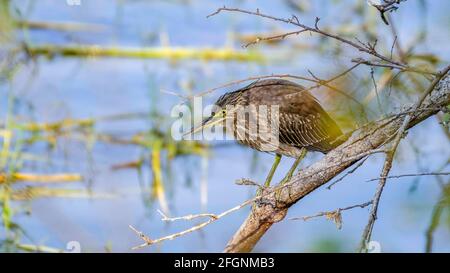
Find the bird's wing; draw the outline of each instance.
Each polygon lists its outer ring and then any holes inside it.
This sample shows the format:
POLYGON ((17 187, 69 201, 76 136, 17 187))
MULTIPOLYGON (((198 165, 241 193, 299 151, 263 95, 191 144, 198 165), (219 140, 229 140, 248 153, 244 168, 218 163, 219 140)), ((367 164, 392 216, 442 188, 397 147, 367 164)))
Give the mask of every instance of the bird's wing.
POLYGON ((302 95, 295 95, 291 94, 285 96, 289 96, 292 98, 285 98, 289 103, 280 106, 279 138, 283 143, 299 147, 304 147, 322 152, 326 152, 338 145, 332 142, 342 135, 340 128, 321 106, 317 100, 305 90, 302 95))

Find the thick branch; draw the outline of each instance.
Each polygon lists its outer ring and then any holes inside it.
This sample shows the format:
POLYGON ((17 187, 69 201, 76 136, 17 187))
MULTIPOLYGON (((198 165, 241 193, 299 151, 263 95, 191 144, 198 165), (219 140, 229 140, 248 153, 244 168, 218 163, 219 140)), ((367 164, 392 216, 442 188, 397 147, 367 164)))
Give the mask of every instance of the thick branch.
MULTIPOLYGON (((338 174, 362 158, 366 156, 368 151, 378 148, 393 139, 404 122, 405 114, 400 114, 385 120, 378 121, 371 125, 354 132, 346 142, 337 148, 330 152, 319 161, 313 164, 295 175, 289 183, 289 186, 281 189, 279 194, 272 194, 267 196, 264 205, 254 208, 246 220, 228 243, 224 251, 227 252, 248 252, 252 250, 256 244, 265 233, 273 224, 282 220, 286 215, 288 208, 316 189, 325 184, 338 174)), ((412 127, 429 117, 437 113, 439 108, 446 107, 450 102, 450 79, 447 74, 434 89, 421 105, 421 110, 417 111, 411 116, 407 115, 406 117, 410 117, 407 128, 412 127)), ((404 110, 407 112, 414 108, 414 105, 404 110)))

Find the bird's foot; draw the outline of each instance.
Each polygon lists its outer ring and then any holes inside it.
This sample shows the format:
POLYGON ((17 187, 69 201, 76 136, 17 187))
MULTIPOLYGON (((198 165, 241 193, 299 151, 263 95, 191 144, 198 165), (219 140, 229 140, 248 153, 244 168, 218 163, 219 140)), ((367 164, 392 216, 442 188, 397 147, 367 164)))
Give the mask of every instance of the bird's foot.
POLYGON ((269 198, 265 198, 264 195, 267 195, 265 194, 269 193, 270 187, 268 186, 260 186, 256 192, 256 199, 253 204, 252 209, 254 209, 257 207, 266 206, 264 205, 269 205, 273 207, 275 206, 274 202, 271 202, 269 198))
POLYGON ((306 155, 307 152, 305 148, 302 148, 300 156, 296 159, 286 175, 279 183, 276 190, 275 195, 276 200, 280 200, 279 199, 282 189, 286 187, 286 184, 290 182, 293 176, 293 175, 299 164, 306 155))
POLYGON ((289 182, 291 179, 293 175, 293 173, 290 173, 284 177, 279 183, 280 187, 281 186, 289 182))
POLYGON ((284 187, 284 185, 290 181, 293 175, 293 171, 290 171, 278 184, 276 187, 277 188, 275 192, 275 196, 276 200, 278 200, 281 193, 281 191, 284 187))

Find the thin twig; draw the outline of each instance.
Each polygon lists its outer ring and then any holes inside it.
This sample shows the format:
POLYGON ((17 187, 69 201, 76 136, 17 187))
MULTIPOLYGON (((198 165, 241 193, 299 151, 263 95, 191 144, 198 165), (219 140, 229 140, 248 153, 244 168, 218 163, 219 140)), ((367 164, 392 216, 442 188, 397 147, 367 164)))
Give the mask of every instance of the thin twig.
MULTIPOLYGON (((239 205, 236 206, 228 210, 216 215, 211 213, 216 217, 210 217, 210 219, 197 225, 185 230, 166 236, 153 240, 152 240, 141 232, 136 230, 132 225, 128 226, 134 231, 135 231, 144 242, 143 244, 134 247, 131 249, 138 249, 158 243, 164 241, 168 240, 172 240, 176 238, 198 230, 199 230, 215 221, 227 215, 244 207, 258 199, 263 197, 261 196, 256 197, 248 200, 239 205)), ((177 217, 180 219, 188 217, 177 217)), ((194 218, 199 218, 197 217, 191 217, 194 218)))
POLYGON ((372 204, 372 200, 367 202, 350 206, 343 208, 339 208, 335 210, 331 211, 320 212, 314 215, 309 216, 297 217, 293 217, 288 219, 291 220, 301 220, 305 221, 309 220, 313 218, 316 218, 324 216, 328 219, 332 219, 336 224, 338 228, 339 229, 340 229, 342 225, 342 221, 341 212, 344 211, 353 209, 358 207, 363 208, 364 208, 372 204))
POLYGON ((409 174, 395 175, 383 177, 375 178, 367 180, 365 181, 367 182, 376 181, 382 179, 387 179, 400 178, 407 177, 426 176, 441 176, 450 175, 450 172, 429 172, 425 173, 421 173, 409 174))
POLYGON ((357 63, 367 65, 367 66, 380 67, 392 69, 397 69, 404 72, 410 72, 427 75, 433 75, 437 77, 438 73, 432 72, 417 68, 413 67, 407 67, 399 66, 394 64, 382 63, 374 61, 367 60, 362 58, 355 58, 351 60, 353 63, 357 63))
POLYGON ((171 222, 181 220, 192 220, 198 218, 203 218, 207 217, 212 218, 217 218, 217 215, 209 213, 195 214, 186 215, 181 217, 169 217, 160 210, 158 208, 157 212, 162 216, 162 221, 166 221, 171 222))
POLYGON ((376 96, 377 102, 378 107, 381 113, 382 112, 384 116, 385 114, 383 108, 381 104, 380 98, 379 95, 378 88, 374 75, 374 69, 371 67, 370 73, 371 77, 373 83, 376 96))
POLYGON ((393 50, 396 45, 398 37, 396 36, 398 35, 395 35, 393 41, 390 52, 390 56, 391 60, 393 56, 393 50))
POLYGON ((350 170, 342 176, 336 180, 326 187, 329 190, 336 184, 344 179, 344 178, 353 173, 360 167, 361 167, 368 158, 368 157, 363 158, 365 159, 359 160, 361 161, 350 170))
POLYGON ((279 40, 283 40, 284 39, 288 36, 295 35, 297 35, 308 30, 303 29, 301 29, 303 30, 289 32, 281 34, 274 35, 266 37, 258 37, 254 40, 242 46, 244 48, 246 48, 252 45, 258 44, 259 43, 263 41, 279 40))

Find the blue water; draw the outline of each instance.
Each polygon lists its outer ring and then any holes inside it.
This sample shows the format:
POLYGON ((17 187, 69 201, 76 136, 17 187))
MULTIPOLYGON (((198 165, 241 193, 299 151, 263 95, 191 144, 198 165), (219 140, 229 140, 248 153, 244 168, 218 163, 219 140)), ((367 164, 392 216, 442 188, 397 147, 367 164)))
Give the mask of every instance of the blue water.
MULTIPOLYGON (((323 78, 334 74, 336 65, 348 66, 353 53, 345 51, 338 59, 329 51, 310 53, 306 50, 292 50, 288 41, 280 48, 260 47, 260 51, 269 56, 268 64, 225 62, 146 60, 111 58, 76 59, 56 57, 52 59, 42 57, 22 68, 15 76, 10 86, 3 84, 0 90, 3 99, 8 90, 33 103, 34 109, 31 115, 36 121, 47 122, 68 118, 93 118, 124 113, 158 111, 162 115, 169 115, 171 107, 180 102, 179 98, 160 92, 164 90, 186 92, 182 84, 192 81, 193 91, 198 92, 230 81, 260 74, 283 73, 306 75, 309 68, 323 78)), ((29 206, 32 215, 17 215, 15 219, 33 239, 22 238, 24 243, 36 243, 63 249, 68 241, 79 241, 83 251, 102 252, 107 245, 112 251, 128 251, 142 241, 127 227, 133 225, 154 239, 189 227, 196 222, 162 223, 156 210, 160 207, 157 202, 144 202, 137 172, 130 169, 111 172, 111 165, 135 160, 142 155, 142 148, 95 142, 91 160, 83 142, 63 139, 57 149, 49 155, 52 164, 41 164, 29 170, 40 172, 79 172, 92 181, 66 186, 72 188, 92 187, 93 192, 114 194, 114 198, 74 199, 48 198, 16 203, 16 207, 29 206)), ((266 11, 278 16, 289 17, 294 11, 282 1, 185 1, 82 1, 81 6, 69 6, 63 1, 12 1, 26 19, 41 21, 72 21, 102 25, 106 28, 100 32, 62 32, 47 30, 31 31, 23 35, 32 44, 64 44, 73 43, 130 46, 160 46, 160 32, 168 36, 170 46, 203 47, 221 47, 230 42, 228 36, 231 30, 243 33, 270 31, 284 26, 249 16, 224 14, 209 19, 205 16, 223 5, 266 11)), ((377 182, 363 182, 379 175, 383 161, 382 156, 373 156, 362 167, 330 190, 321 187, 292 207, 284 221, 273 226, 256 247, 255 251, 297 252, 318 251, 317 245, 329 241, 339 245, 338 251, 355 251, 368 217, 368 208, 343 212, 343 228, 339 231, 332 222, 321 218, 306 222, 286 220, 293 216, 303 216, 369 201, 375 190, 377 182)), ((204 212, 220 213, 252 197, 253 189, 235 185, 234 180, 245 177, 258 181, 263 181, 273 159, 270 154, 257 154, 256 171, 251 168, 255 155, 252 150, 235 145, 212 148, 208 162, 208 204, 203 209, 200 200, 201 158, 196 156, 178 157, 172 163, 172 188, 167 193, 172 216, 204 212)), ((424 177, 419 180, 407 178, 389 181, 383 194, 372 239, 381 243, 382 251, 415 252, 424 251, 425 231, 430 220, 432 208, 441 192, 434 177, 424 177), (416 190, 410 191, 417 181, 416 190)), ((392 174, 412 173, 435 170, 448 159, 450 146, 436 118, 431 118, 409 132, 408 137, 401 145, 392 174), (411 151, 411 144, 421 145, 419 157, 411 151), (419 169, 418 160, 425 169, 419 169)), ((450 55, 447 48, 449 35, 448 1, 427 1, 426 17, 420 10, 419 1, 406 1, 394 15, 401 39, 406 46, 416 34, 422 18, 426 21, 427 40, 417 51, 431 52, 448 61, 450 55)), ((216 222, 199 232, 141 250, 152 252, 220 252, 248 214, 249 208, 245 208, 216 222)), ((303 21, 312 25, 316 16, 321 18, 320 25, 336 25, 352 15, 344 2, 335 6, 326 1, 314 1, 309 11, 298 16, 303 21)), ((116 122, 102 122, 96 125, 96 131, 126 137, 150 128, 150 121, 141 119, 116 122)), ((435 234, 434 251, 450 251, 448 224, 442 224, 435 234)), ((274 179, 280 179, 290 166, 292 159, 283 159, 274 179)), ((303 163, 303 167, 320 158, 321 154, 310 154, 303 163)), ((47 152, 45 147, 37 145, 31 152, 45 157, 47 152)), ((207 97, 207 102, 213 102, 218 95, 234 88, 226 88, 207 97)), ((300 43, 315 46, 305 34, 297 38, 300 43)), ((367 76, 368 68, 361 68, 352 77, 367 76)), ((151 172, 146 168, 143 175, 148 188, 151 172)), ((5 115, 5 100, 2 100, 0 114, 5 115)), ((232 45, 241 51, 238 41, 232 45)))

